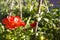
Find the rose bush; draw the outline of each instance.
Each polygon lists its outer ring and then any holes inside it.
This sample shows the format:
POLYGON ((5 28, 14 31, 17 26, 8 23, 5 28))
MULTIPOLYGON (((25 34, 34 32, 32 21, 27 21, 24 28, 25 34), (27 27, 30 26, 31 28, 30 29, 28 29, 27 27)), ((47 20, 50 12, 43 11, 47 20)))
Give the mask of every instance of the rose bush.
POLYGON ((50 3, 49 5, 49 0, 44 0, 43 4, 41 4, 41 8, 40 6, 41 10, 41 11, 39 15, 37 14, 38 8, 38 0, 23 0, 22 1, 21 4, 22 2, 21 7, 19 2, 22 0, 1 0, 0 0, 0 40, 35 40, 33 39, 38 40, 60 40, 60 10, 59 12, 60 8, 56 8, 50 9, 51 5, 50 3), (35 28, 37 23, 36 21, 38 18, 38 25, 37 32, 35 32, 35 28), (11 5, 12 8, 10 8, 11 5), (10 14, 11 12, 11 16, 10 14), (23 17, 20 17, 21 16, 23 17))

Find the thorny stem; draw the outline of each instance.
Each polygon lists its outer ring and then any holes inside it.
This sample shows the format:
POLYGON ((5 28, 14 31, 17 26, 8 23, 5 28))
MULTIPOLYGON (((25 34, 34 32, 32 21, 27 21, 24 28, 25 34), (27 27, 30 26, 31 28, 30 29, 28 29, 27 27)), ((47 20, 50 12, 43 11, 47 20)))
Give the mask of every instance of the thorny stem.
MULTIPOLYGON (((39 2, 38 7, 37 13, 39 16, 41 12, 41 8, 42 0, 39 0, 38 4, 39 2)), ((35 39, 33 40, 36 40, 36 35, 38 27, 39 22, 38 21, 39 17, 38 15, 37 22, 35 29, 35 39)))
POLYGON ((37 13, 40 14, 41 12, 41 10, 42 0, 39 0, 38 5, 37 13))
POLYGON ((11 16, 12 15, 12 11, 14 4, 14 0, 13 0, 10 6, 10 11, 9 15, 11 16))
POLYGON ((22 0, 18 0, 19 7, 20 11, 19 9, 20 13, 19 12, 21 18, 22 20, 22 0))
POLYGON ((49 12, 49 9, 47 5, 48 5, 47 2, 47 0, 44 0, 46 8, 47 8, 47 12, 49 12))

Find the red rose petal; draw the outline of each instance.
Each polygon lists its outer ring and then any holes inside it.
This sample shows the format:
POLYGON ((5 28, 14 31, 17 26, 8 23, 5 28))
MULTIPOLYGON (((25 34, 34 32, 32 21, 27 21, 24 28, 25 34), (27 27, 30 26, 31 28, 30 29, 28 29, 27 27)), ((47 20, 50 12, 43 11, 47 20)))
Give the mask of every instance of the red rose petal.
POLYGON ((7 18, 9 22, 13 22, 14 18, 13 16, 8 16, 7 18))
POLYGON ((6 19, 5 17, 2 21, 3 24, 9 24, 7 17, 6 19))
POLYGON ((26 25, 25 22, 23 22, 19 25, 24 26, 26 25))
POLYGON ((30 24, 30 25, 32 28, 36 26, 37 23, 35 22, 33 23, 30 24))
POLYGON ((15 29, 16 27, 17 26, 6 25, 6 29, 7 28, 11 30, 15 29))

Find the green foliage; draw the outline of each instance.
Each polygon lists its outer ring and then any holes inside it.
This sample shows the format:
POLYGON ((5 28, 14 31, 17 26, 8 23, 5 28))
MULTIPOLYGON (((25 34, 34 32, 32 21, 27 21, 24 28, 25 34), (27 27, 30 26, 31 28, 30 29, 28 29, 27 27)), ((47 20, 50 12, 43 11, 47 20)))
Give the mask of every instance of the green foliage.
MULTIPOLYGON (((8 16, 10 10, 10 5, 12 0, 9 0, 8 3, 6 3, 6 0, 4 1, 4 0, 0 0, 0 40, 31 40, 32 39, 33 40, 32 36, 33 37, 34 34, 34 29, 30 27, 30 23, 31 23, 36 20, 38 15, 37 15, 37 10, 38 8, 37 7, 38 6, 38 2, 36 2, 36 0, 25 0, 25 5, 23 4, 23 7, 22 7, 22 16, 24 17, 22 19, 23 19, 23 21, 25 21, 26 22, 26 26, 25 27, 20 27, 15 29, 15 30, 10 30, 5 28, 5 25, 2 24, 2 19, 8 16)), ((46 5, 45 7, 45 5, 46 3, 44 2, 41 8, 42 11, 41 12, 39 16, 39 25, 38 25, 38 31, 37 31, 36 36, 37 36, 36 40, 60 40, 59 36, 60 37, 60 11, 59 11, 60 9, 59 8, 55 8, 48 12, 47 12, 49 10, 49 8, 47 9, 47 7, 50 7, 46 5)), ((12 9, 12 14, 13 16, 20 15, 19 11, 20 12, 19 5, 18 5, 18 0, 15 0, 15 3, 14 3, 13 9, 12 9)), ((48 3, 48 2, 47 3, 48 3)))

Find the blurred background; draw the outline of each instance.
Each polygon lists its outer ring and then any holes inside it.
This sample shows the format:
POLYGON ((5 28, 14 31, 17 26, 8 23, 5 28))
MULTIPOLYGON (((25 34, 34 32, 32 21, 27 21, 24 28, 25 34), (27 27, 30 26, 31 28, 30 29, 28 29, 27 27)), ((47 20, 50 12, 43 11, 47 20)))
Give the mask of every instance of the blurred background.
POLYGON ((60 40, 60 0, 0 0, 0 40, 60 40), (19 27, 13 30, 7 29, 3 23, 2 24, 2 19, 6 18, 7 16, 11 16, 9 15, 14 16, 20 16, 22 20, 26 23, 26 26, 24 27, 19 27), (38 25, 34 28, 33 28, 29 25, 37 20, 38 21, 38 25), (36 28, 37 30, 35 33, 36 28))

